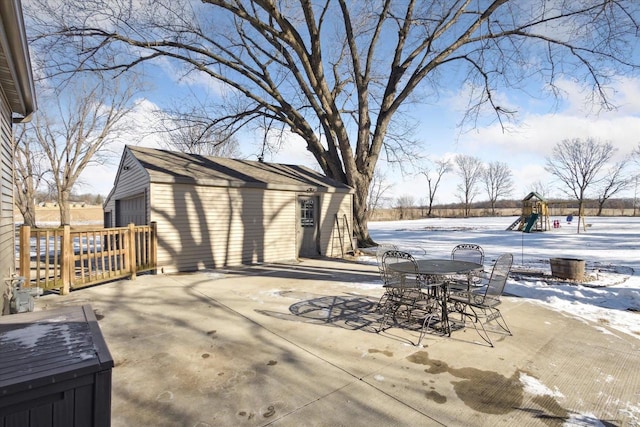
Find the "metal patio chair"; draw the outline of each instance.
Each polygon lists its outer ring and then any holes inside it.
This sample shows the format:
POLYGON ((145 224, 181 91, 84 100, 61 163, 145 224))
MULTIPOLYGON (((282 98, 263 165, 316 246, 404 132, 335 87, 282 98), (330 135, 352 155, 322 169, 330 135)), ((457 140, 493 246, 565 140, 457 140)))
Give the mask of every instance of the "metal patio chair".
POLYGON ((382 262, 382 258, 384 253, 389 250, 398 250, 397 246, 393 244, 382 244, 377 247, 376 254, 376 258, 377 264, 379 271, 380 276, 384 283, 385 278, 384 275, 384 270, 382 262))
POLYGON ((449 301, 452 311, 458 311, 462 316, 463 321, 468 317, 472 322, 472 324, 480 336, 493 348, 493 343, 484 325, 495 319, 497 325, 510 336, 512 334, 503 316, 498 308, 513 261, 513 256, 508 253, 502 255, 496 260, 490 277, 486 286, 480 289, 474 289, 467 291, 450 292, 449 301))
MULTIPOLYGON (((483 265, 484 261, 484 252, 481 246, 474 244, 469 244, 465 243, 456 245, 452 250, 451 255, 451 260, 466 261, 472 262, 483 265)), ((451 277, 450 289, 456 290, 468 290, 473 286, 477 286, 482 284, 481 273, 469 273, 468 275, 451 277)))
POLYGON ((424 295, 421 290, 421 278, 419 274, 418 266, 415 259, 410 253, 397 250, 386 250, 382 256, 382 261, 385 293, 381 299, 381 304, 380 308, 382 315, 379 331, 382 331, 391 317, 396 321, 396 316, 399 310, 403 307, 408 320, 410 320, 412 311, 416 306, 417 301, 423 299, 424 295), (389 268, 389 264, 407 262, 413 264, 412 273, 401 273, 389 268))
MULTIPOLYGON (((385 279, 384 266, 382 262, 382 259, 385 252, 391 250, 398 250, 397 246, 393 244, 382 244, 377 247, 376 254, 376 260, 381 280, 385 283, 385 279)), ((375 308, 376 311, 380 311, 383 306, 387 296, 387 292, 385 291, 378 302, 375 308)))

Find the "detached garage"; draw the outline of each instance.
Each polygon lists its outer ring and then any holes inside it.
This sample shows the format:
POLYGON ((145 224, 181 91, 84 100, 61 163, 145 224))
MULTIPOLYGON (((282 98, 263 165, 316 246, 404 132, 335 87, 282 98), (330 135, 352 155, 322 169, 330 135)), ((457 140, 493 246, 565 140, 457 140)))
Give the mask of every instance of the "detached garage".
POLYGON ((301 257, 325 256, 338 257, 352 250, 353 189, 306 167, 196 155, 155 149, 126 146, 121 160, 113 188, 104 204, 105 227, 125 226, 130 223, 142 226, 156 221, 158 241, 157 265, 162 272, 192 271, 197 269, 291 260, 301 257))

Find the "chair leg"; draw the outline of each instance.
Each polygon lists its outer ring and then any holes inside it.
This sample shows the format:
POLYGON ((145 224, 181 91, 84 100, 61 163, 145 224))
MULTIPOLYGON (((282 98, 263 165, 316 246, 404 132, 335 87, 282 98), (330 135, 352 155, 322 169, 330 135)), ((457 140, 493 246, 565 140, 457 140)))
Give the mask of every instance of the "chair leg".
POLYGON ((388 292, 387 294, 386 290, 380 298, 377 304, 374 309, 375 312, 381 311, 386 303, 386 302, 388 298, 388 292))
POLYGON ((416 346, 419 346, 423 338, 426 334, 426 331, 434 317, 439 314, 439 302, 435 297, 431 296, 425 300, 427 304, 426 304, 424 309, 425 315, 421 328, 419 338, 416 346))
POLYGON ((402 303, 402 294, 400 290, 394 289, 390 289, 386 294, 381 297, 381 301, 384 297, 384 304, 382 308, 382 317, 378 331, 379 332, 383 331, 390 317, 393 316, 395 322, 397 310, 401 307, 402 303))
POLYGON ((472 318, 472 324, 474 328, 480 337, 492 347, 494 346, 489 335, 484 327, 483 323, 480 319, 480 317, 474 308, 468 304, 467 307, 471 310, 472 314, 466 313, 466 309, 464 314, 472 318), (479 324, 481 330, 477 328, 479 324))
POLYGON ((509 335, 513 335, 499 309, 495 308, 484 308, 469 306, 468 304, 463 314, 471 318, 474 328, 485 342, 487 342, 492 348, 494 346, 488 333, 484 326, 485 323, 495 320, 497 325, 509 335), (472 312, 470 313, 465 312, 467 307, 472 312), (480 326, 481 330, 477 327, 480 326))
POLYGON ((490 320, 495 320, 497 325, 499 326, 507 333, 511 336, 513 335, 508 326, 506 321, 499 310, 495 308, 490 311, 492 312, 487 316, 487 322, 492 321, 490 320))
POLYGON ((416 345, 417 346, 419 346, 423 338, 426 333, 426 329, 428 328, 431 321, 436 314, 435 311, 431 311, 425 318, 422 324, 418 341, 416 345))
POLYGON ((392 302, 388 297, 383 308, 382 314, 382 318, 380 322, 380 326, 379 327, 378 332, 380 332, 384 330, 390 316, 393 315, 395 318, 395 310, 396 312, 398 307, 394 304, 392 302))

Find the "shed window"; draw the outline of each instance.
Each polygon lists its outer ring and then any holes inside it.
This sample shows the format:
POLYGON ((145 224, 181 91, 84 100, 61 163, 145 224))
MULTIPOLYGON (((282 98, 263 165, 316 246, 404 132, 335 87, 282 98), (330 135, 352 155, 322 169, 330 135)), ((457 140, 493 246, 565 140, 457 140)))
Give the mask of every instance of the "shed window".
POLYGON ((302 227, 312 227, 315 225, 314 210, 314 199, 304 199, 300 200, 301 214, 300 212, 301 224, 302 227))

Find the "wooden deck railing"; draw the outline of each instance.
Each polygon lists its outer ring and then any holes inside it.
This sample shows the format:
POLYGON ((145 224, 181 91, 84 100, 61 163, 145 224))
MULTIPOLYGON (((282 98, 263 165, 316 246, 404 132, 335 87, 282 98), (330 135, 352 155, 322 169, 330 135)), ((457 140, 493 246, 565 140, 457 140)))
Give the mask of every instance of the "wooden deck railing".
POLYGON ((135 280, 136 273, 155 269, 157 265, 156 260, 157 237, 156 223, 146 226, 138 226, 130 223, 128 227, 106 228, 90 230, 72 230, 69 226, 53 229, 33 229, 28 226, 21 226, 19 241, 19 274, 26 278, 25 285, 37 286, 46 290, 59 289, 61 294, 65 294, 74 289, 106 281, 128 277, 135 280))

